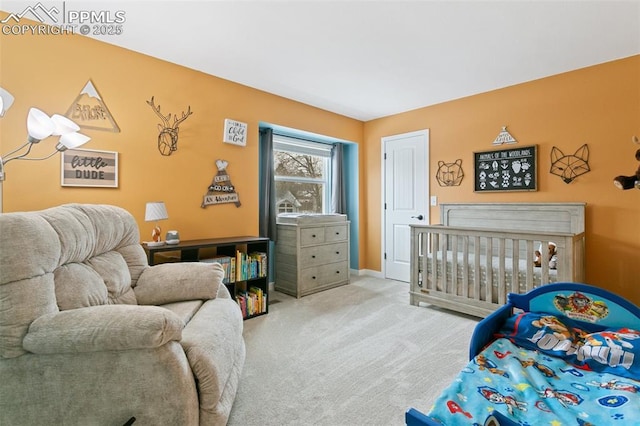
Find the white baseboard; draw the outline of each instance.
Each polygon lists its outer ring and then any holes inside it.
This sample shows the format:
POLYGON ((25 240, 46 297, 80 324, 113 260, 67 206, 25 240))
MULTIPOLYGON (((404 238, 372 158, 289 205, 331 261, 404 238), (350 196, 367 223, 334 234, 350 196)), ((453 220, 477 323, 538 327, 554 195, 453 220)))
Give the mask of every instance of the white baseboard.
POLYGON ((353 275, 362 276, 368 276, 378 278, 384 278, 384 277, 381 271, 376 271, 367 269, 355 270, 352 269, 351 272, 353 275))
MULTIPOLYGON (((373 270, 363 269, 358 270, 356 269, 350 269, 350 274, 353 276, 367 276, 384 279, 382 272, 373 270)), ((269 292, 271 292, 275 291, 275 283, 273 282, 269 282, 269 292)))

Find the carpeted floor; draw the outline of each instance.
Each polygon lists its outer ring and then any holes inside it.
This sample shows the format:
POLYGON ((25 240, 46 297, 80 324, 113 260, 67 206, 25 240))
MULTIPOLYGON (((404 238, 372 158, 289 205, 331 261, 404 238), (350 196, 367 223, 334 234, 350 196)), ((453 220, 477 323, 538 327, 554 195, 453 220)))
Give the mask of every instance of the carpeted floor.
POLYGON ((277 425, 350 425, 404 425, 404 412, 411 406, 426 412, 440 392, 467 362, 469 340, 478 319, 426 306, 415 307, 409 304, 408 284, 368 277, 353 277, 351 284, 298 299, 272 291, 268 315, 244 321, 244 334, 247 347, 247 357, 238 392, 228 424, 232 426, 277 425))

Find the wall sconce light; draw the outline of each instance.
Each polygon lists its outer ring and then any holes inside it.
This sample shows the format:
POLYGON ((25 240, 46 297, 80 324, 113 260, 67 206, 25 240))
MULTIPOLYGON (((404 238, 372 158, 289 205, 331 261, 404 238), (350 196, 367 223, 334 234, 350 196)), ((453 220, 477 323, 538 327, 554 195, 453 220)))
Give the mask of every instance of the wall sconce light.
POLYGON ((0 88, 0 117, 3 117, 5 113, 12 105, 14 101, 14 97, 6 90, 1 87, 0 88))
MULTIPOLYGON (((27 127, 28 133, 27 142, 12 151, 0 156, 0 212, 2 212, 2 186, 5 179, 4 166, 9 162, 15 160, 27 160, 34 161, 45 160, 60 152, 70 149, 76 148, 91 140, 88 136, 78 133, 79 126, 72 121, 63 116, 56 114, 50 117, 42 111, 36 108, 30 108, 27 120, 27 127), (48 155, 43 157, 31 158, 27 157, 34 145, 50 136, 59 136, 59 140, 55 147, 54 151, 48 155)), ((6 106, 3 99, 3 107, 6 106)))
POLYGON ((161 228, 158 222, 160 220, 164 220, 168 219, 168 214, 164 202, 160 201, 150 202, 146 203, 145 218, 145 222, 156 222, 156 223, 152 231, 152 241, 146 243, 148 247, 160 246, 165 244, 161 239, 161 228))

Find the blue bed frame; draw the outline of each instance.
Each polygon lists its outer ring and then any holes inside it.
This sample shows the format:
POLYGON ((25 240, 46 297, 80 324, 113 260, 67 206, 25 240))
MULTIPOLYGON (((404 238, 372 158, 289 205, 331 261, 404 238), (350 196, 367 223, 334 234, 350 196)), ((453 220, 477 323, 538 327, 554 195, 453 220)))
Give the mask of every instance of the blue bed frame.
MULTIPOLYGON (((570 295, 578 292, 588 297, 606 301, 610 313, 603 319, 594 323, 603 328, 610 327, 627 327, 640 331, 640 308, 629 301, 604 289, 581 283, 553 283, 536 288, 525 294, 508 294, 507 303, 479 322, 476 326, 472 335, 469 350, 469 360, 473 359, 485 347, 494 340, 494 335, 511 315, 516 311, 547 313, 562 317, 562 312, 554 308, 553 299, 559 295, 570 295)), ((415 408, 410 408, 405 414, 405 421, 407 426, 443 426, 415 408)), ((498 413, 494 414, 499 425, 513 425, 517 424, 498 413)))

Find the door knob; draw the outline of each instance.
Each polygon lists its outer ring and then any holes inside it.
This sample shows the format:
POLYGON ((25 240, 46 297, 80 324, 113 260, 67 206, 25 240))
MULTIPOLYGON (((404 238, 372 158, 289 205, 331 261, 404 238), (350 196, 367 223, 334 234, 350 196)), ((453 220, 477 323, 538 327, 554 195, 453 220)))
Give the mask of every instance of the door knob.
POLYGON ((411 216, 411 218, 415 218, 419 220, 423 220, 424 218, 424 216, 420 214, 421 215, 415 216, 411 216))

